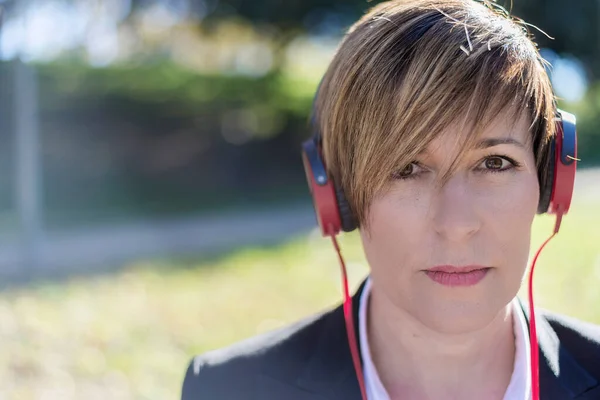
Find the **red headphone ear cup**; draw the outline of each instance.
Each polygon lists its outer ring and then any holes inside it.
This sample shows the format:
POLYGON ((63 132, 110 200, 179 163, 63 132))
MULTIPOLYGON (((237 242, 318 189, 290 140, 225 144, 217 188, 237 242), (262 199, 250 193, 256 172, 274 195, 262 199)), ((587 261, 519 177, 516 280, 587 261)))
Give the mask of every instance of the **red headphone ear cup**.
POLYGON ((576 119, 574 115, 559 109, 560 118, 557 122, 553 161, 553 171, 554 175, 552 181, 553 182, 549 204, 547 212, 553 214, 562 215, 567 213, 570 207, 573 193, 577 162, 577 146, 576 119))
POLYGON ((324 177, 325 170, 315 173, 312 166, 311 160, 320 164, 324 167, 316 148, 313 143, 306 142, 302 154, 303 162, 317 220, 323 236, 332 236, 338 234, 342 227, 334 185, 332 180, 324 177), (323 180, 323 177, 327 180, 323 183, 317 182, 317 180, 323 180))
POLYGON ((553 190, 556 158, 555 153, 555 140, 553 137, 548 145, 549 151, 545 176, 543 176, 539 172, 538 177, 540 184, 540 195, 537 213, 542 214, 547 212, 549 208, 553 190))
POLYGON ((341 227, 344 232, 351 232, 357 228, 357 224, 353 214, 350 206, 341 187, 335 184, 335 191, 341 222, 341 227))

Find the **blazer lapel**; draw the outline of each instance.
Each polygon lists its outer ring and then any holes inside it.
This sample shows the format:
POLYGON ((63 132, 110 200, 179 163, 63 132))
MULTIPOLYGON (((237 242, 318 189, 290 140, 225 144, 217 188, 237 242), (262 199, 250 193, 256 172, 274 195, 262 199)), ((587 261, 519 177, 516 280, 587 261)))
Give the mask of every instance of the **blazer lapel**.
MULTIPOLYGON (((561 342, 542 311, 538 311, 536 317, 539 351, 539 361, 540 397, 545 400, 586 399, 598 398, 600 388, 596 387, 600 383, 580 365, 561 342), (596 392, 595 397, 588 397, 592 392, 596 392)), ((519 303, 526 317, 528 328, 530 319, 529 311, 520 298, 519 303)))
MULTIPOLYGON (((319 394, 327 399, 338 400, 361 400, 361 395, 352 360, 342 307, 340 306, 331 313, 321 335, 317 347, 303 372, 299 377, 296 384, 305 389, 319 394)), ((353 308, 355 336, 358 340, 358 314, 360 298, 365 282, 363 282, 353 297, 353 308)), ((360 343, 358 344, 360 353, 360 343)))

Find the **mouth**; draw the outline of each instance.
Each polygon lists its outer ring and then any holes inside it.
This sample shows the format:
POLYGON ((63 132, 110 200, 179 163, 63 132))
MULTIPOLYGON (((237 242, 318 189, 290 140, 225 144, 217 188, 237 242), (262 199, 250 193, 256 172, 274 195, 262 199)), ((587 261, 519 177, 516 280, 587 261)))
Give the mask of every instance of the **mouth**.
POLYGON ((455 287, 456 286, 471 286, 475 285, 485 278, 485 277, 492 268, 479 265, 460 266, 462 267, 447 265, 437 266, 424 271, 427 276, 435 282, 447 286, 455 287))

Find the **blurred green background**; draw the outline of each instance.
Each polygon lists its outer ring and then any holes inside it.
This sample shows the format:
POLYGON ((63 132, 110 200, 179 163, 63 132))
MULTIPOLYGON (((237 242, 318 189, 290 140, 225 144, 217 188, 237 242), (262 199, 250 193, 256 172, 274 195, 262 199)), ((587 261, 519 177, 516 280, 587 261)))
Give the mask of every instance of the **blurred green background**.
MULTIPOLYGON (((177 399, 186 365, 192 355, 271 329, 340 302, 339 269, 329 242, 318 237, 298 149, 308 134, 307 119, 315 88, 346 28, 377 1, 333 0, 0 0, 2 23, 0 29, 0 275, 0 399, 177 399)), ((542 306, 600 324, 600 234, 600 130, 600 1, 514 0, 512 14, 542 28, 553 40, 531 27, 543 55, 553 66, 549 70, 561 107, 577 115, 581 164, 572 211, 564 220, 562 230, 539 259, 536 274, 537 301, 542 306)), ((356 234, 341 238, 355 287, 367 272, 356 234)), ((552 230, 551 217, 541 216, 535 221, 533 251, 552 230)))

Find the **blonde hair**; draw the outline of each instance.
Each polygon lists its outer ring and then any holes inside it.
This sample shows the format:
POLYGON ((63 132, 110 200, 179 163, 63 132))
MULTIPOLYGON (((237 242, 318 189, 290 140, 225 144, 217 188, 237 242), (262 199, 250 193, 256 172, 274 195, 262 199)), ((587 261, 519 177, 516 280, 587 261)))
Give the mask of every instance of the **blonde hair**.
POLYGON ((322 138, 323 152, 329 173, 344 192, 359 226, 366 224, 366 212, 374 196, 386 187, 394 173, 411 163, 419 153, 449 125, 459 123, 464 129, 457 139, 464 141, 463 151, 442 178, 442 183, 453 173, 460 158, 490 121, 504 111, 515 110, 515 123, 524 111, 531 122, 532 142, 541 185, 544 180, 549 159, 548 144, 555 130, 553 120, 556 111, 550 82, 544 67, 545 63, 524 24, 488 1, 460 0, 406 0, 381 3, 369 11, 349 29, 326 72, 317 93, 314 120, 322 138))

